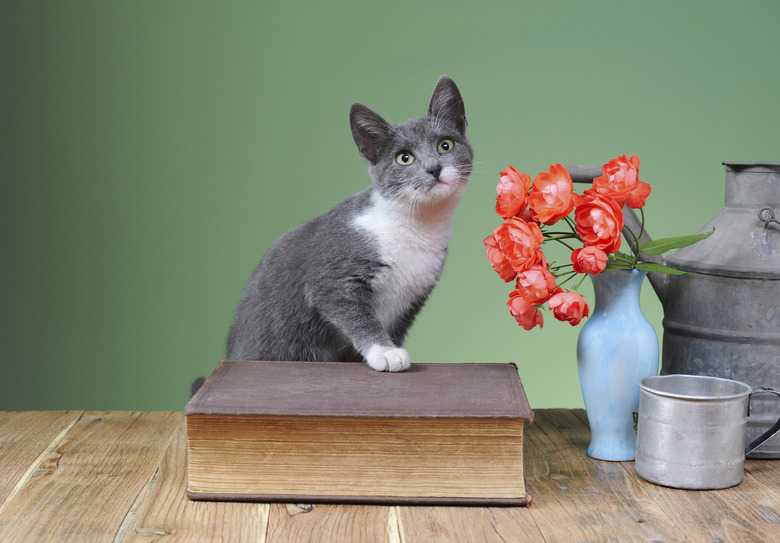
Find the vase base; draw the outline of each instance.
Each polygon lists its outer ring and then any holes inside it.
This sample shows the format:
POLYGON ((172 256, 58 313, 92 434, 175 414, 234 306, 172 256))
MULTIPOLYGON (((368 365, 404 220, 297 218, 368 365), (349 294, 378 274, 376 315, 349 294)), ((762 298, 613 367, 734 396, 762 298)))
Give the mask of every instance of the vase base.
POLYGON ((634 461, 636 454, 635 449, 615 448, 614 447, 608 448, 589 447, 587 451, 587 455, 592 458, 599 460, 620 462, 625 461, 634 461))

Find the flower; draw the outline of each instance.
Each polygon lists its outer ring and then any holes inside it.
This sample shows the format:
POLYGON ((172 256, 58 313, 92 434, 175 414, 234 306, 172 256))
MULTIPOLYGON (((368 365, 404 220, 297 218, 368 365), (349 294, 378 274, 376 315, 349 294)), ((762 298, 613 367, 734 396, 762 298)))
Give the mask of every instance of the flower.
POLYGON ((518 273, 516 283, 516 292, 525 300, 536 305, 540 304, 548 300, 556 288, 556 283, 555 278, 549 270, 545 262, 544 266, 538 265, 518 273))
POLYGON ((582 319, 589 315, 589 308, 583 297, 579 293, 575 292, 560 289, 550 297, 548 304, 549 308, 553 313, 554 317, 559 320, 568 322, 573 326, 578 325, 582 319))
POLYGON ((629 159, 625 155, 611 160, 606 164, 602 166, 602 176, 593 179, 593 190, 597 193, 612 199, 622 206, 631 192, 636 188, 639 181, 638 173, 639 159, 634 155, 629 159))
POLYGON ((629 158, 624 155, 611 160, 602 167, 602 176, 593 179, 593 190, 601 195, 614 200, 621 206, 627 204, 634 209, 643 207, 650 192, 650 185, 639 180, 638 171, 640 160, 635 154, 629 158))
POLYGON ((621 246, 621 235, 624 223, 622 210, 615 200, 600 195, 588 189, 582 196, 574 195, 576 232, 585 244, 597 247, 607 253, 616 253, 621 246))
POLYGON ((510 165, 500 175, 500 181, 496 188, 498 195, 496 199, 496 213, 506 219, 513 217, 525 209, 527 201, 528 192, 531 185, 531 178, 526 174, 519 173, 515 168, 510 165))
POLYGON ((543 327, 543 315, 539 309, 539 306, 532 304, 527 301, 516 291, 510 294, 510 298, 507 304, 509 306, 510 314, 514 317, 519 325, 526 330, 531 330, 536 326, 543 327))
POLYGON ((485 250, 489 260, 493 268, 505 282, 513 281, 517 274, 508 260, 501 251, 496 240, 495 235, 490 235, 484 239, 485 250))
POLYGON ((601 167, 601 175, 594 178, 591 187, 580 195, 574 192, 572 180, 566 168, 560 164, 550 165, 547 172, 541 172, 533 179, 510 166, 500 173, 495 210, 505 220, 483 242, 491 266, 505 282, 516 281, 507 303, 511 314, 520 326, 527 330, 543 326, 542 306, 546 303, 556 319, 576 325, 589 315, 590 309, 582 296, 576 291, 586 275, 623 269, 635 269, 667 273, 684 273, 657 263, 639 261, 640 254, 660 255, 669 250, 684 247, 708 237, 710 233, 666 239, 640 244, 644 226, 644 207, 651 192, 651 186, 639 179, 639 160, 636 155, 613 158, 601 167), (542 245, 551 241, 559 242, 571 251, 570 260, 563 264, 548 261, 542 245), (633 233, 624 226, 623 206, 639 210, 641 217, 641 230, 633 233), (634 255, 628 255, 619 251, 624 228, 629 232, 634 255), (564 284, 582 275, 574 288, 563 288, 564 284))
POLYGON ((578 273, 586 273, 596 275, 605 269, 608 259, 608 255, 600 248, 593 246, 586 246, 572 251, 571 259, 574 271, 578 273))
POLYGON ((626 205, 633 209, 643 208, 647 199, 651 192, 651 186, 647 183, 639 181, 636 188, 629 195, 626 201, 626 205))
POLYGON ((517 217, 513 217, 506 220, 495 230, 494 234, 498 247, 515 271, 522 271, 541 262, 542 257, 540 250, 544 237, 538 224, 526 221, 517 217))
POLYGON ((537 175, 532 184, 528 200, 529 205, 533 213, 534 220, 547 224, 552 224, 569 214, 574 206, 573 195, 573 183, 565 167, 559 164, 550 165, 548 172, 542 172, 537 175))

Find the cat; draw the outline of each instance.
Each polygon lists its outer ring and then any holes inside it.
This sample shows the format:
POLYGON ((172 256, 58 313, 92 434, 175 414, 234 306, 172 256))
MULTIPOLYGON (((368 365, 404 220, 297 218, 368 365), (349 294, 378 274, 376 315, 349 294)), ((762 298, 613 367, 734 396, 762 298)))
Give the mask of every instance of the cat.
POLYGON ((394 126, 360 102, 352 105, 349 114, 352 136, 367 166, 372 186, 343 200, 330 211, 288 231, 267 251, 242 291, 227 343, 227 359, 366 362, 373 370, 395 372, 410 368, 410 356, 401 346, 407 331, 441 275, 447 253, 453 215, 471 174, 474 153, 465 133, 467 124, 462 97, 452 78, 443 75, 436 84, 429 103, 428 114, 394 126))

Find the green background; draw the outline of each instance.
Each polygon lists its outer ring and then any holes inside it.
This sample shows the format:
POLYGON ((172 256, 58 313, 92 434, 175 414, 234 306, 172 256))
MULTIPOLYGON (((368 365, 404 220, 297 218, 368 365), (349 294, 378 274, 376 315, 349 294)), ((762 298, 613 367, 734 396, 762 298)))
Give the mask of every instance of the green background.
MULTIPOLYGON (((505 305, 510 288, 490 269, 481 242, 500 222, 493 210, 498 173, 509 163, 532 176, 553 163, 599 165, 625 152, 641 157, 641 178, 654 186, 646 209, 650 233, 656 237, 693 233, 722 207, 725 175, 721 161, 779 160, 780 2, 497 2, 485 1, 283 2, 108 1, 28 2, 2 0, 0 11, 0 148, 2 261, 0 409, 183 409, 192 378, 209 373, 224 355, 224 341, 241 288, 264 251, 287 229, 325 210, 369 183, 348 128, 350 103, 362 101, 395 122, 424 114, 434 83, 442 73, 453 76, 464 96, 476 161, 473 179, 456 215, 448 263, 440 283, 411 330, 406 345, 414 362, 516 361, 533 408, 582 406, 574 360, 577 329, 548 317, 544 329, 527 332, 516 326, 505 305)), ((648 284, 641 303, 660 334, 662 312, 648 284)))

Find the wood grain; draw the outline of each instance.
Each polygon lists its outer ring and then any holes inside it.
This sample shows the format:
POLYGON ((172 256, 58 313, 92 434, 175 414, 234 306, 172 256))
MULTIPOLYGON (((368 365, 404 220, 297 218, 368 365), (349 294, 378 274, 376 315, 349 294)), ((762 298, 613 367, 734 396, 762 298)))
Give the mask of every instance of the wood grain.
POLYGON ((174 431, 181 423, 180 416, 171 413, 86 412, 62 439, 35 468, 35 473, 3 511, 0 527, 0 541, 58 541, 68 539, 74 541, 112 541, 134 503, 141 489, 145 488, 157 470, 162 452, 168 444, 174 431))
POLYGON ((290 542, 392 542, 392 532, 398 529, 392 525, 397 519, 391 506, 368 506, 317 504, 305 504, 301 507, 290 507, 284 504, 271 504, 268 524, 267 543, 290 542))
POLYGON ((748 460, 745 479, 738 487, 716 491, 690 491, 670 489, 648 483, 636 475, 632 462, 601 462, 584 454, 590 437, 586 419, 582 410, 537 410, 535 423, 525 426, 525 471, 532 504, 528 507, 460 507, 275 504, 228 502, 196 502, 186 499, 187 447, 182 413, 63 412, 39 413, 0 413, 0 487, 4 496, 0 511, 0 540, 4 543, 78 541, 119 543, 160 541, 343 542, 433 543, 454 541, 497 542, 663 541, 738 542, 778 541, 780 532, 780 461, 748 460))
POLYGON ((667 516, 661 506, 642 489, 642 483, 630 475, 621 464, 595 460, 584 455, 591 435, 588 428, 579 418, 567 410, 544 410, 537 413, 537 422, 526 431, 526 475, 529 492, 534 496, 533 508, 528 509, 546 541, 628 541, 635 539, 649 541, 677 541, 680 537, 680 529, 667 516))
POLYGON ((14 496, 33 475, 36 467, 40 464, 41 456, 45 456, 56 447, 64 435, 81 417, 83 411, 61 411, 57 412, 0 412, 0 516, 7 502, 12 500, 14 496))
POLYGON ((533 503, 528 508, 510 507, 400 507, 399 523, 402 540, 406 543, 419 542, 442 543, 454 541, 496 543, 526 542, 530 543, 546 541, 531 516, 530 509, 534 507, 533 503))

